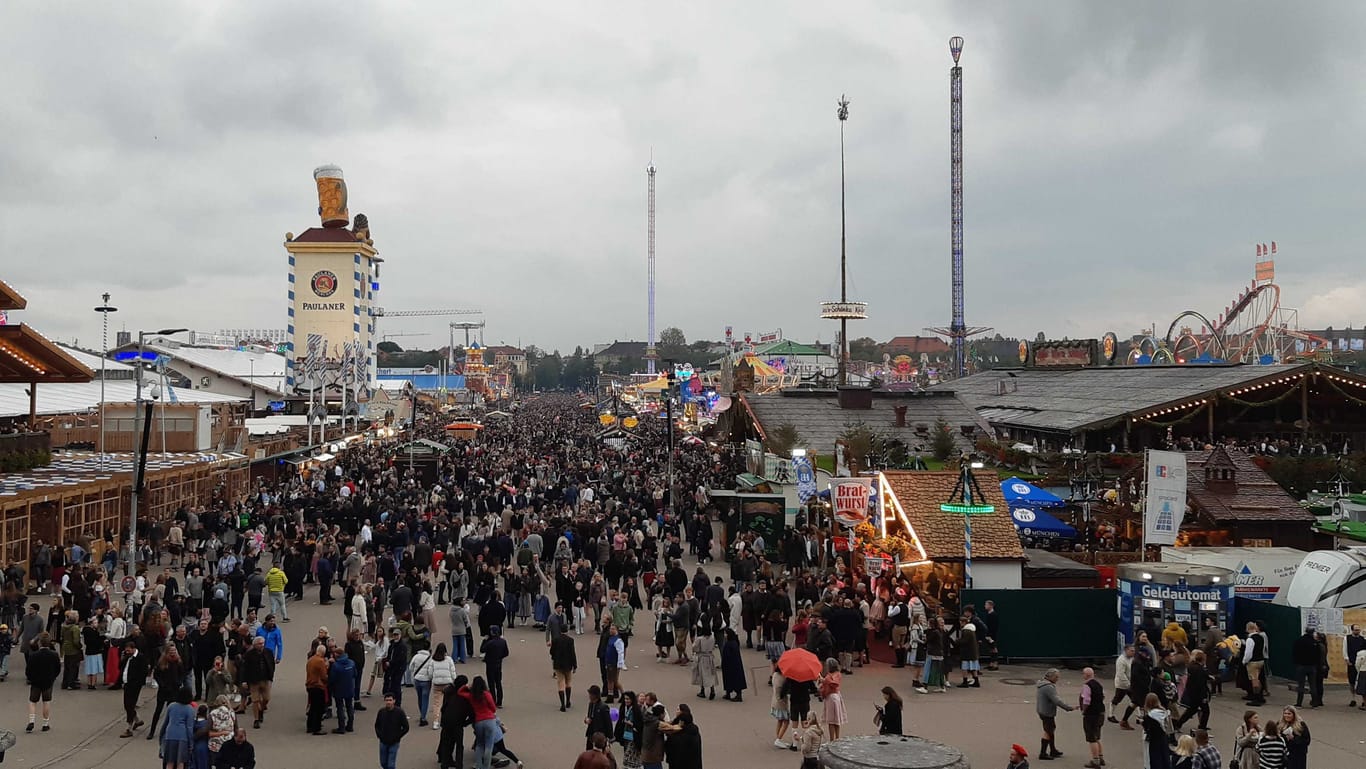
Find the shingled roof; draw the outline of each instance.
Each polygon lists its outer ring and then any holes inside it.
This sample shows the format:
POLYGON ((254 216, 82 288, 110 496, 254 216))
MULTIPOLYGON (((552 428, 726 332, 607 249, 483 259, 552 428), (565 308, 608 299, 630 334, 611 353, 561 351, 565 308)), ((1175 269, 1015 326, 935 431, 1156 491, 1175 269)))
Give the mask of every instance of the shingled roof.
POLYGON ((1240 452, 1226 452, 1221 446, 1212 450, 1187 453, 1187 497, 1194 510, 1216 522, 1263 521, 1298 522, 1311 523, 1316 519, 1255 463, 1250 455, 1240 452), (1216 489, 1206 488, 1205 469, 1207 465, 1220 468, 1232 466, 1237 473, 1234 482, 1215 482, 1216 489))
POLYGON ((1108 427, 1129 416, 1140 417, 1157 408, 1187 404, 1245 388, 1295 377, 1327 372, 1354 383, 1366 383, 1360 375, 1311 363, 1269 365, 1177 365, 994 369, 936 385, 931 390, 950 390, 994 426, 1072 434, 1108 427))
POLYGON ((797 428, 802 444, 823 453, 833 452, 835 443, 851 425, 862 422, 883 437, 901 439, 910 450, 930 451, 933 426, 940 417, 950 425, 957 449, 973 451, 975 441, 963 431, 988 433, 989 429, 983 420, 954 395, 947 392, 905 392, 873 391, 871 409, 840 409, 835 390, 793 389, 762 395, 746 394, 741 396, 765 435, 784 424, 790 424, 797 428), (895 427, 896 406, 906 406, 905 427, 895 427))
MULTIPOLYGON (((958 471, 885 471, 883 475, 930 559, 938 561, 962 561, 964 556, 964 528, 962 516, 942 512, 938 507, 950 498, 959 476, 958 471)), ((995 513, 972 516, 973 560, 1024 560, 1025 556, 1014 524, 1000 491, 999 479, 994 473, 979 471, 974 474, 984 498, 982 502, 996 506, 995 513)))

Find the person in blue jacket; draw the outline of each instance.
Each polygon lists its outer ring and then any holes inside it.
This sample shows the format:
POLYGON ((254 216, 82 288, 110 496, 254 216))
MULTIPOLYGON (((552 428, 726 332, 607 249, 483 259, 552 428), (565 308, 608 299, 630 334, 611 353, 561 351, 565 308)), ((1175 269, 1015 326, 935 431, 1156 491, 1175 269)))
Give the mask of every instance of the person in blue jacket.
POLYGON ((265 639, 265 647, 273 654, 277 664, 282 661, 283 651, 283 639, 282 632, 276 622, 275 614, 268 614, 262 626, 257 629, 256 635, 265 639))
POLYGON ((338 734, 354 731, 354 707, 356 695, 356 664, 349 656, 343 647, 335 647, 334 658, 328 672, 328 690, 336 707, 338 726, 332 732, 338 734))

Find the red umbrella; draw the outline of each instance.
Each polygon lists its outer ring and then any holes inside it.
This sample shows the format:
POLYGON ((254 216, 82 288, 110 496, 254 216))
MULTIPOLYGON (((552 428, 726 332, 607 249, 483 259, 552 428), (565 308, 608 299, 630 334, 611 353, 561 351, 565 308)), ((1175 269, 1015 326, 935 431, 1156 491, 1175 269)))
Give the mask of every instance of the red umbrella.
POLYGON ((779 671, 788 679, 799 682, 815 681, 821 675, 823 668, 821 661, 812 653, 802 648, 796 648, 784 652, 778 662, 779 671))

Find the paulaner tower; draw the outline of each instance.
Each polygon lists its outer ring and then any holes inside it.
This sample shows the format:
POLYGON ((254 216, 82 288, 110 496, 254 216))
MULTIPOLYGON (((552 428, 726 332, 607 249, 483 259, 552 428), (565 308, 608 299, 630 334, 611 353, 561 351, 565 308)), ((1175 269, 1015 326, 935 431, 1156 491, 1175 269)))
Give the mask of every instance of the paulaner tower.
POLYGON ((314 396, 322 405, 334 400, 351 404, 346 410, 356 412, 368 398, 369 384, 375 370, 375 308, 379 286, 379 266, 383 262, 373 244, 366 215, 356 214, 353 225, 348 210, 348 192, 341 168, 329 164, 315 169, 320 225, 297 234, 287 233, 284 245, 288 254, 288 302, 286 396, 300 402, 314 396))

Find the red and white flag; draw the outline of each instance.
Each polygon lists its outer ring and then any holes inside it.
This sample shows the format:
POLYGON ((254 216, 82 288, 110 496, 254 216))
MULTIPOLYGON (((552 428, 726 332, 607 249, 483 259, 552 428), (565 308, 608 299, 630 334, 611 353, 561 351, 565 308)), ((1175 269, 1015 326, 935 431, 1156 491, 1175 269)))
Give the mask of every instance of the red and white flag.
POLYGON ((1277 246, 1275 241, 1271 241, 1271 253, 1273 254, 1277 253, 1277 246))
POLYGON ((1258 258, 1262 257, 1263 254, 1262 247, 1259 243, 1256 247, 1257 251, 1256 252, 1258 258))

